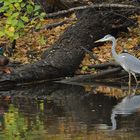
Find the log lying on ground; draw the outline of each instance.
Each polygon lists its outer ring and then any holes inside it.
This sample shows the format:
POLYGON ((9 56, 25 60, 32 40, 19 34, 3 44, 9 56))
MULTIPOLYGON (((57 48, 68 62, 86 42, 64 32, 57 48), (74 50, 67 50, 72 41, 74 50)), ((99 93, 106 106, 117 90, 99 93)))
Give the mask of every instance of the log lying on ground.
MULTIPOLYGON (((74 77, 67 78, 63 80, 59 81, 62 83, 78 82, 90 82, 90 83, 97 80, 104 79, 104 80, 106 79, 110 79, 115 76, 115 77, 120 77, 120 73, 122 75, 121 71, 122 69, 121 67, 117 67, 115 68, 109 69, 98 72, 94 74, 79 75, 74 77), (115 72, 115 75, 114 74, 115 72)), ((126 73, 123 73, 123 77, 125 74, 126 73)))
POLYGON ((13 70, 13 71, 10 75, 6 74, 2 75, 0 79, 0 87, 3 86, 13 86, 19 84, 30 83, 45 80, 53 80, 57 78, 74 75, 75 70, 77 69, 82 60, 84 56, 84 51, 80 46, 86 47, 88 49, 92 49, 92 48, 97 46, 98 45, 93 43, 93 42, 108 33, 112 33, 116 34, 117 33, 119 29, 127 29, 127 27, 131 24, 132 26, 132 23, 123 16, 113 14, 113 12, 107 11, 103 13, 95 13, 94 9, 91 8, 85 11, 84 11, 81 17, 76 24, 69 27, 53 46, 46 50, 42 56, 42 60, 39 61, 33 64, 29 64, 13 70), (111 26, 114 25, 116 26, 111 26))

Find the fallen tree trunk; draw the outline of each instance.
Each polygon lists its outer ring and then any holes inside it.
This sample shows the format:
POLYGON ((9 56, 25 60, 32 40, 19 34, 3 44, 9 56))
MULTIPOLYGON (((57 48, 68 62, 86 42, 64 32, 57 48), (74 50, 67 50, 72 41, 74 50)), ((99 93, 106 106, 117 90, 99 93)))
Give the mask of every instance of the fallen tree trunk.
POLYGON ((79 66, 80 63, 84 56, 85 51, 81 48, 84 47, 90 49, 97 46, 98 45, 93 43, 93 42, 108 33, 115 35, 118 31, 122 30, 126 30, 128 26, 132 25, 134 23, 129 20, 128 20, 123 16, 118 15, 113 13, 114 12, 107 11, 103 13, 101 12, 96 13, 93 8, 89 8, 82 13, 81 17, 76 24, 69 27, 53 46, 46 50, 42 56, 42 60, 39 61, 33 64, 29 64, 13 70, 13 72, 9 75, 5 74, 1 76, 0 83, 0 87, 3 86, 13 86, 19 84, 31 83, 40 81, 44 80, 46 81, 53 80, 57 78, 68 76, 73 76, 75 71, 79 66), (116 25, 114 26, 111 25, 116 25))

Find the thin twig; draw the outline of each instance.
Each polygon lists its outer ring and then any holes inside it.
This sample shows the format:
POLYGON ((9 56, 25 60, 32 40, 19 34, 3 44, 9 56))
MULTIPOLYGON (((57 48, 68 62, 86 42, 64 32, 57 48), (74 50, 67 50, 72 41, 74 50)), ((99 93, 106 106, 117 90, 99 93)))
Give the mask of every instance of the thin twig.
POLYGON ((94 59, 94 60, 98 60, 99 61, 96 55, 94 54, 92 54, 94 53, 90 51, 86 48, 82 46, 79 47, 81 48, 90 55, 90 57, 94 59))
POLYGON ((39 30, 44 29, 51 29, 56 27, 61 26, 68 23, 72 21, 75 21, 75 19, 71 19, 73 18, 69 19, 68 19, 58 22, 48 24, 39 29, 39 30))

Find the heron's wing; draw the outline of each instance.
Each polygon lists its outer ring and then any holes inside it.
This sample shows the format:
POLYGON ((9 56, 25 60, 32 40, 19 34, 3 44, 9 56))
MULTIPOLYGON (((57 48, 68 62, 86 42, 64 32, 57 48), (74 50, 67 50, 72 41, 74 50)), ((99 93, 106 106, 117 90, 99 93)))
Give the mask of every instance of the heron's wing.
POLYGON ((119 62, 122 67, 127 71, 133 72, 136 73, 140 73, 140 60, 137 58, 127 53, 121 53, 123 54, 119 54, 118 57, 119 62))

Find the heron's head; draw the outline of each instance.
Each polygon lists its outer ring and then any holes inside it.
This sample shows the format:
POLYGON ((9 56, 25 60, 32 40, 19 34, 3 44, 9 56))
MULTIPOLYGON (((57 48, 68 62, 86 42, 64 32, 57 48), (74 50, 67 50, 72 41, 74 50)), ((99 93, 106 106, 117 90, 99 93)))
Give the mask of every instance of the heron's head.
POLYGON ((100 39, 96 41, 95 42, 95 43, 108 41, 112 41, 112 40, 114 37, 109 34, 100 39))

